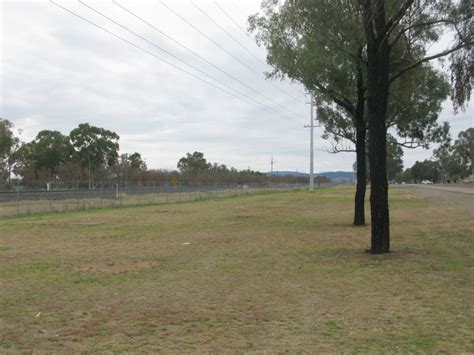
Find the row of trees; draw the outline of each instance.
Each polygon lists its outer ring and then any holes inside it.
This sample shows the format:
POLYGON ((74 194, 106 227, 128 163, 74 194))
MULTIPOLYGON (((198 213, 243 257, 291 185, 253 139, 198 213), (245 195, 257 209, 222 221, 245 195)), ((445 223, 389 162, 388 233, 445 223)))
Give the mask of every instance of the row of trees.
POLYGON ((286 77, 302 83, 315 96, 318 106, 318 116, 326 131, 326 137, 332 137, 335 142, 335 151, 342 151, 338 144, 348 140, 354 144, 357 157, 357 189, 355 199, 354 225, 365 225, 364 202, 366 183, 366 148, 368 144, 371 190, 371 253, 384 253, 390 250, 387 166, 388 130, 394 131, 398 144, 408 147, 426 146, 432 141, 441 141, 449 127, 435 123, 442 103, 450 93, 456 110, 463 107, 469 101, 473 69, 472 48, 472 9, 470 0, 453 1, 449 0, 309 0, 293 1, 263 0, 261 13, 249 18, 250 30, 257 32, 257 39, 268 49, 267 62, 274 68, 269 77, 286 77), (451 31, 454 39, 449 46, 435 53, 427 53, 446 31, 451 31), (438 58, 448 58, 452 87, 448 86, 447 75, 432 65, 431 61, 438 58))
POLYGON ((397 182, 410 182, 419 183, 425 180, 435 182, 455 183, 461 181, 474 173, 474 168, 472 156, 474 149, 474 127, 461 132, 453 144, 448 143, 444 144, 439 148, 434 151, 432 159, 428 159, 421 162, 417 161, 412 167, 407 169, 397 177, 397 182))
MULTIPOLYGON (((294 183, 308 183, 308 178, 303 176, 272 176, 248 169, 240 171, 234 168, 228 168, 225 164, 211 163, 207 161, 202 152, 196 152, 192 153, 187 153, 185 157, 181 158, 178 162, 177 167, 182 177, 188 181, 193 182, 203 181, 210 182, 243 183, 257 182, 294 183)), ((329 179, 323 176, 319 176, 314 179, 317 184, 329 182, 329 179)))
POLYGON ((34 182, 43 183, 55 181, 88 181, 88 187, 93 188, 96 182, 109 179, 124 180, 136 176, 147 169, 146 165, 140 153, 126 154, 119 154, 119 136, 114 132, 103 128, 92 126, 87 123, 81 124, 67 135, 55 130, 41 130, 32 141, 24 143, 14 133, 12 123, 5 119, 0 119, 1 145, 0 156, 1 182, 8 183, 12 175, 21 176, 25 182, 34 182))
MULTIPOLYGON (((43 185, 54 182, 69 183, 74 183, 86 181, 89 188, 93 188, 100 183, 110 181, 119 182, 123 186, 127 186, 129 182, 170 182, 176 180, 182 182, 232 183, 270 182, 305 183, 308 179, 304 177, 284 176, 269 176, 249 169, 240 171, 234 168, 229 168, 225 165, 216 163, 210 164, 201 152, 188 153, 176 163, 178 170, 171 171, 165 170, 149 170, 140 153, 126 154, 119 154, 119 134, 103 128, 92 126, 87 123, 81 124, 66 136, 59 131, 41 130, 32 142, 22 143, 18 136, 14 134, 13 124, 8 120, 0 119, 0 184, 8 183, 12 175, 21 176, 24 183, 31 185, 43 185)), ((318 176, 317 183, 328 182, 326 178, 318 176)))

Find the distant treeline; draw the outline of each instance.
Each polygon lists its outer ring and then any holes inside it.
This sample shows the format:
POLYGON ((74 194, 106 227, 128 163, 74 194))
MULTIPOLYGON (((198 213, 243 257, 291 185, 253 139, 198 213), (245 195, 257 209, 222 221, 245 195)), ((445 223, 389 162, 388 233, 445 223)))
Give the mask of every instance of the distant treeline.
POLYGON ((398 175, 396 179, 397 182, 408 182, 419 183, 426 180, 436 183, 440 182, 451 183, 457 183, 463 181, 474 173, 474 168, 472 156, 474 149, 474 127, 460 132, 456 140, 452 143, 450 141, 446 142, 433 152, 433 158, 421 161, 416 161, 412 167, 405 170, 398 175))
MULTIPOLYGON (((12 176, 20 177, 23 185, 44 185, 48 183, 69 185, 76 183, 92 188, 106 182, 115 182, 123 185, 143 182, 182 183, 200 182, 215 183, 237 183, 266 182, 307 183, 308 177, 282 176, 270 176, 250 169, 240 170, 221 164, 208 162, 201 152, 189 153, 178 161, 176 170, 148 169, 144 159, 140 153, 119 153, 119 135, 112 131, 86 123, 81 124, 66 135, 54 130, 43 130, 38 133, 35 139, 30 142, 22 142, 14 131, 12 122, 0 118, 0 185, 12 185, 12 176)), ((326 177, 318 177, 317 182, 328 182, 326 177)))

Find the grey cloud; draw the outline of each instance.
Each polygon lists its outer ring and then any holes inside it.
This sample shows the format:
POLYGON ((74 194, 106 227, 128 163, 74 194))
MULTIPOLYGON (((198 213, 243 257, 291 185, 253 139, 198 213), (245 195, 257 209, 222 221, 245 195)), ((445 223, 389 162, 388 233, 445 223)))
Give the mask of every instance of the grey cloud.
MULTIPOLYGON (((112 37, 46 2, 38 4, 2 3, 3 14, 1 93, 1 116, 12 120, 18 128, 24 128, 23 140, 32 139, 39 129, 55 129, 66 133, 83 121, 116 131, 121 137, 121 151, 139 151, 147 158, 148 166, 156 168, 174 168, 179 158, 189 151, 202 150, 210 161, 223 163, 240 168, 250 168, 265 171, 270 169, 270 155, 275 156, 277 170, 308 170, 309 130, 302 128, 309 118, 307 99, 300 93, 301 89, 288 83, 273 82, 277 87, 301 99, 299 104, 263 79, 263 72, 270 69, 247 54, 186 2, 168 2, 237 57, 262 74, 258 77, 189 28, 157 3, 120 2, 161 29, 256 90, 271 98, 276 104, 243 87, 130 16, 113 4, 91 0, 87 2, 145 37, 231 86, 237 88, 266 106, 281 109, 280 105, 294 112, 291 119, 283 119, 239 100, 203 83, 112 37)), ((353 154, 329 154, 321 151, 329 146, 320 139, 321 129, 316 132, 315 170, 352 170, 353 154)), ((76 2, 59 1, 64 5, 78 12, 126 38, 184 68, 182 64, 161 53, 155 48, 96 15, 76 2)), ((221 14, 210 1, 198 3, 263 61, 266 55, 221 14)), ((463 118, 457 117, 453 120, 453 128, 459 130, 471 125, 472 109, 463 118)), ((257 11, 258 1, 240 1, 238 7, 249 13, 257 11)), ((431 152, 406 152, 407 162, 431 152)), ((243 20, 247 14, 235 10, 236 18, 243 20)), ((451 117, 446 107, 444 117, 451 117)), ((230 2, 223 5, 233 7, 230 2)))

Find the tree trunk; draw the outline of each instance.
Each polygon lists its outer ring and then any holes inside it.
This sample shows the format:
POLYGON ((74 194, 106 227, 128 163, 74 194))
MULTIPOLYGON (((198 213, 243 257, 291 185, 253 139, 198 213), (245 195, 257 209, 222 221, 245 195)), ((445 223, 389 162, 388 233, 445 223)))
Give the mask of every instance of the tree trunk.
MULTIPOLYGON (((356 110, 354 120, 354 125, 356 129, 356 153, 357 175, 357 182, 355 198, 354 220, 353 224, 357 226, 365 225, 365 198, 367 182, 366 151, 366 132, 365 109, 365 98, 364 71, 360 62, 357 63, 357 88, 358 96, 356 110)), ((359 56, 362 60, 363 47, 360 48, 359 56)))
POLYGON ((388 186, 386 170, 386 132, 385 121, 380 118, 383 117, 383 101, 376 101, 383 95, 375 95, 374 99, 373 108, 369 103, 369 161, 371 169, 370 175, 371 189, 370 201, 371 209, 371 252, 375 254, 390 252, 389 210, 388 205, 388 186))
POLYGON ((371 253, 376 254, 390 252, 389 210, 388 205, 388 188, 386 164, 386 149, 387 133, 386 122, 389 80, 389 61, 390 51, 385 34, 386 28, 384 0, 373 0, 368 2, 371 6, 367 16, 368 22, 366 22, 367 44, 368 74, 368 116, 369 138, 369 154, 371 193, 370 197, 371 213, 371 253))
POLYGON ((365 225, 365 199, 367 179, 366 172, 366 143, 365 145, 366 137, 366 133, 365 126, 358 126, 356 132, 356 142, 357 176, 357 181, 355 199, 354 221, 353 224, 357 226, 365 225))

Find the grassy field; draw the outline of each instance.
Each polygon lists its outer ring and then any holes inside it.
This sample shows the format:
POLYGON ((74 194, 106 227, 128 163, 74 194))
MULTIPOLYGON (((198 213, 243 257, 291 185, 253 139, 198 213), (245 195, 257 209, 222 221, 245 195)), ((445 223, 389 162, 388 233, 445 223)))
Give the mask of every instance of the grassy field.
MULTIPOLYGON (((32 196, 26 193, 27 197, 20 195, 19 201, 14 200, 10 201, 0 201, 0 218, 16 216, 42 214, 56 212, 84 211, 89 209, 126 207, 144 205, 188 202, 203 199, 210 199, 241 195, 245 195, 272 192, 270 188, 264 187, 236 188, 236 186, 212 190, 194 191, 189 191, 171 190, 168 192, 158 191, 155 193, 133 194, 122 193, 116 198, 109 194, 109 198, 100 198, 100 191, 93 191, 83 190, 78 193, 76 198, 47 199, 48 192, 42 192, 42 198, 35 200, 28 199, 32 196)), ((52 192, 62 194, 59 190, 52 192)), ((70 191, 65 191, 66 197, 70 191)))
POLYGON ((209 200, 183 204, 79 212, 5 220, 0 222, 0 350, 35 350, 41 352, 121 351, 194 352, 260 352, 416 352, 474 352, 474 257, 474 224, 472 216, 461 210, 434 205, 404 189, 392 189, 390 198, 393 254, 372 257, 363 251, 369 246, 369 227, 355 228, 351 226, 353 192, 351 188, 327 188, 312 193, 298 192, 209 200))

